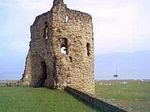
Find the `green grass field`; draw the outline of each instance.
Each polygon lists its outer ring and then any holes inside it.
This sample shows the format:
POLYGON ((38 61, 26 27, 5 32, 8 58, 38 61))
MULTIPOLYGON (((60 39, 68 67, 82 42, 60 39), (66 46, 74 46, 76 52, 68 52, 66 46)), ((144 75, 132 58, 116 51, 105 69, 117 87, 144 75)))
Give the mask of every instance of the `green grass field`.
POLYGON ((127 84, 125 83, 120 84, 120 81, 108 82, 110 81, 104 82, 102 81, 101 83, 100 81, 96 83, 96 93, 98 97, 101 97, 113 101, 111 102, 119 103, 129 108, 131 108, 136 111, 141 112, 150 112, 150 82, 131 81, 130 80, 127 84))
POLYGON ((63 91, 53 90, 48 89, 44 88, 30 88, 12 87, 0 87, 0 112, 96 112, 96 111, 76 99, 67 93, 63 91))
MULTIPOLYGON (((47 89, 45 88, 33 88, 13 87, 0 87, 0 112, 100 112, 93 109, 87 105, 74 98, 74 97, 63 91, 47 89)), ((130 81, 129 80, 127 84, 125 83, 121 83, 120 85, 120 81, 109 81, 105 82, 104 81, 100 82, 96 82, 96 93, 98 97, 104 98, 112 101, 112 102, 121 104, 127 107, 127 108, 131 108, 136 111, 141 112, 150 112, 150 82, 130 81)))

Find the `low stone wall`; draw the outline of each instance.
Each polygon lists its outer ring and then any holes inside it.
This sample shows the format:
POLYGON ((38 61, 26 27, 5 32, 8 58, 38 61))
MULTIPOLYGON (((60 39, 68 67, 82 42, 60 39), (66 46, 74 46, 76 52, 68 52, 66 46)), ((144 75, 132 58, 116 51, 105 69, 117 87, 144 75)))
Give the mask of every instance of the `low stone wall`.
POLYGON ((20 81, 16 80, 0 80, 0 87, 9 87, 20 86, 20 81))
POLYGON ((125 109, 125 108, 115 104, 113 104, 109 102, 102 100, 104 99, 99 99, 94 96, 86 94, 82 92, 77 90, 70 87, 68 87, 67 86, 66 91, 74 96, 75 96, 80 99, 86 102, 95 108, 101 110, 105 112, 133 112, 133 111, 125 109))

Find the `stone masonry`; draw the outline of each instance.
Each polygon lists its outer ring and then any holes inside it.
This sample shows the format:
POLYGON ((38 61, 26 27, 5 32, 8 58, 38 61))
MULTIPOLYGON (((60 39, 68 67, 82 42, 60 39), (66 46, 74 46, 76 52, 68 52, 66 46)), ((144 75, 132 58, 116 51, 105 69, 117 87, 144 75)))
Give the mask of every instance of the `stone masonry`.
POLYGON ((89 94, 95 94, 94 68, 94 44, 93 33, 92 18, 89 14, 67 8, 66 4, 64 4, 63 0, 54 0, 51 10, 43 14, 36 17, 35 21, 31 27, 31 39, 30 46, 26 60, 25 70, 22 79, 22 84, 28 86, 39 87, 44 86, 50 88, 64 89, 65 87, 69 86, 73 88, 89 94))

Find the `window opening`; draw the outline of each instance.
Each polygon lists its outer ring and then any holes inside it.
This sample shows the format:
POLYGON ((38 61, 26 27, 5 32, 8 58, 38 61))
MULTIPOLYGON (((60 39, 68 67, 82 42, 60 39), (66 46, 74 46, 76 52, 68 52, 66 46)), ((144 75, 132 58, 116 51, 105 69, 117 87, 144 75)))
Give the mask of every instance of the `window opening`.
POLYGON ((49 23, 45 22, 44 35, 45 39, 48 39, 48 24, 49 23))
POLYGON ((48 39, 48 26, 46 29, 46 33, 45 31, 46 35, 45 38, 48 39))
POLYGON ((90 54, 90 44, 88 42, 86 46, 87 50, 87 56, 91 55, 90 54))
POLYGON ((65 22, 68 22, 69 19, 67 15, 65 18, 65 22))
POLYGON ((70 55, 69 60, 70 58, 70 62, 72 62, 72 57, 70 55))
POLYGON ((64 46, 62 46, 61 49, 61 53, 63 54, 67 54, 67 48, 64 46))
POLYGON ((62 54, 68 54, 68 40, 66 38, 62 38, 61 40, 60 38, 61 49, 60 49, 62 54))

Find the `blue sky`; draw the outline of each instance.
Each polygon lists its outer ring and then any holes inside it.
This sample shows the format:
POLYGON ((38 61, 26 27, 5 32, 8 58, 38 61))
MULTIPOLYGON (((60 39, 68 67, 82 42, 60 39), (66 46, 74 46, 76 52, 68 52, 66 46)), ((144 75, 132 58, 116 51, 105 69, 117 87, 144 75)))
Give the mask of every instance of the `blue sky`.
MULTIPOLYGON (((111 79, 114 73, 117 65, 118 67, 118 73, 120 74, 120 78, 130 78, 134 79, 139 78, 150 78, 150 72, 149 68, 150 64, 148 63, 150 59, 148 55, 150 55, 150 30, 149 32, 150 26, 150 1, 148 0, 91 0, 89 1, 85 0, 81 0, 77 2, 76 0, 63 0, 68 6, 70 8, 90 13, 93 17, 94 30, 95 46, 95 75, 96 79, 111 79)), ((23 73, 25 61, 30 39, 30 25, 33 23, 36 16, 49 10, 50 10, 53 0, 0 0, 0 63, 0 79, 17 79, 21 78, 21 74, 23 73)))

